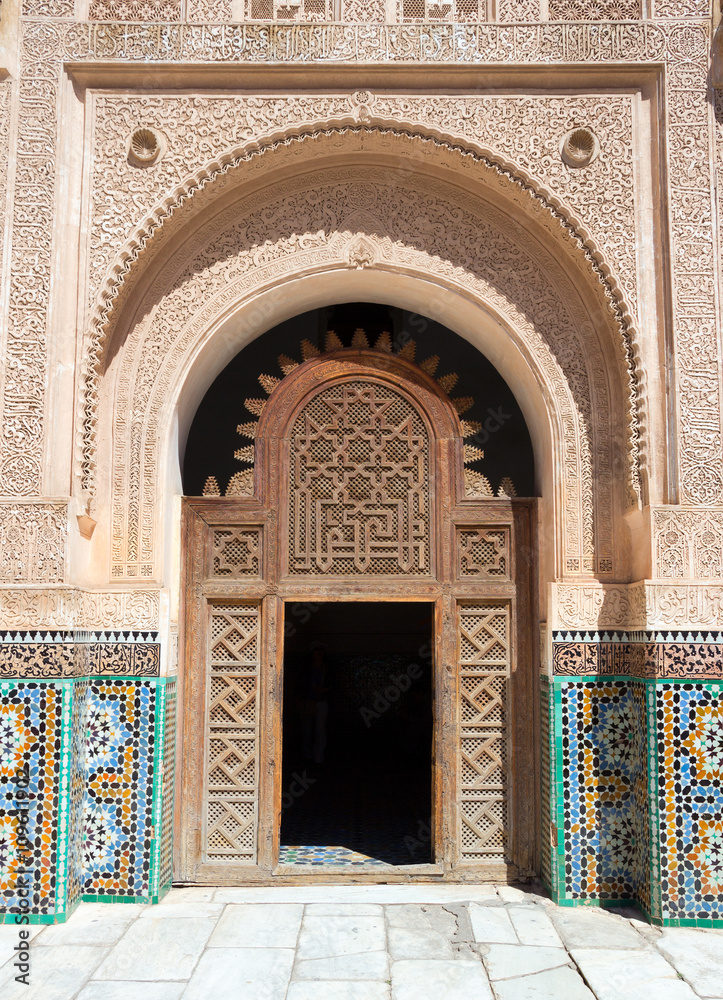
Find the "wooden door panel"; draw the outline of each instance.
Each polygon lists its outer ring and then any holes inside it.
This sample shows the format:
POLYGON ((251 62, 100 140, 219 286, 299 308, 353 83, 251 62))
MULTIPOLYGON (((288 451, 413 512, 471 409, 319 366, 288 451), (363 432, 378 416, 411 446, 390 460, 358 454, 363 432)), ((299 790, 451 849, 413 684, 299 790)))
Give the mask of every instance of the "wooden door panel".
MULTIPOLYGON (((272 881, 278 857, 281 781, 284 601, 425 601, 434 603, 434 740, 432 825, 435 862, 426 877, 497 879, 534 870, 537 803, 534 694, 536 647, 530 638, 535 615, 533 560, 535 501, 509 499, 467 500, 459 490, 463 477, 458 417, 425 374, 406 383, 392 363, 374 360, 367 388, 364 383, 364 358, 355 355, 350 361, 316 359, 276 388, 256 430, 256 497, 188 499, 184 504, 183 714, 182 792, 180 802, 180 874, 184 880, 220 884, 272 881)), ((354 878, 389 881, 410 877, 386 868, 354 878)), ((287 866, 280 878, 294 880, 287 866)))

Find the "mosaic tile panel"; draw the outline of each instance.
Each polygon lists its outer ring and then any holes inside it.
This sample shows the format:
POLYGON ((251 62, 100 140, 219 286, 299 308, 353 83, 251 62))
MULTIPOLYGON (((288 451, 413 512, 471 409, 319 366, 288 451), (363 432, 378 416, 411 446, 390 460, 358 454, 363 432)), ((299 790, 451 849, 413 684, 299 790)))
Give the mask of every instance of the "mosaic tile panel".
POLYGON ((657 699, 656 684, 649 682, 646 686, 647 739, 648 752, 647 757, 647 808, 649 823, 649 841, 648 876, 647 883, 641 886, 640 902, 650 918, 661 921, 661 876, 659 838, 658 792, 657 788, 658 776, 658 760, 656 734, 657 720, 657 699))
POLYGON ((629 763, 631 808, 630 815, 632 838, 630 849, 631 880, 634 890, 634 898, 643 903, 648 913, 650 902, 650 829, 648 783, 648 752, 649 744, 647 730, 647 683, 637 681, 630 684, 630 698, 632 707, 629 763))
MULTIPOLYGON (((330 866, 346 868, 351 867, 373 867, 394 868, 393 864, 353 850, 342 846, 313 846, 303 845, 293 846, 281 845, 279 851, 279 864, 322 866, 330 866)), ((401 863, 408 862, 408 857, 402 857, 401 863)))
POLYGON ((644 710, 641 723, 641 707, 645 702, 626 679, 605 681, 568 681, 560 684, 562 756, 560 761, 563 791, 565 871, 564 890, 568 899, 630 899, 635 896, 641 853, 641 819, 635 808, 635 788, 640 786, 640 762, 646 760, 647 747, 644 710))
POLYGON ((540 841, 541 875, 544 884, 552 889, 551 851, 550 830, 551 818, 550 799, 551 793, 550 770, 550 685, 548 677, 543 675, 541 681, 540 737, 541 743, 541 824, 540 841))
POLYGON ((159 872, 159 883, 161 891, 170 886, 172 879, 173 849, 173 828, 175 768, 176 715, 177 687, 176 680, 172 679, 166 683, 166 694, 163 747, 161 833, 159 872))
POLYGON ((657 691, 657 731, 659 770, 658 785, 660 823, 659 838, 661 857, 661 910, 664 921, 723 920, 723 693, 721 684, 661 684, 657 691))
POLYGON ((84 849, 84 895, 148 897, 151 889, 151 858, 154 816, 154 769, 156 684, 149 680, 114 680, 91 682, 88 697, 88 724, 85 753, 86 779, 84 849))
POLYGON ((27 912, 36 917, 52 914, 57 904, 63 908, 65 871, 64 846, 58 832, 67 824, 61 815, 62 785, 67 765, 63 758, 63 717, 69 710, 71 688, 68 684, 34 681, 26 683, 0 682, 0 900, 9 917, 18 912, 27 912), (20 890, 22 878, 28 883, 30 908, 25 911, 20 890))
POLYGON ((83 890, 83 844, 84 822, 85 774, 84 764, 88 690, 89 683, 85 678, 73 683, 73 693, 69 742, 68 837, 67 855, 68 859, 67 910, 71 909, 80 901, 83 890))

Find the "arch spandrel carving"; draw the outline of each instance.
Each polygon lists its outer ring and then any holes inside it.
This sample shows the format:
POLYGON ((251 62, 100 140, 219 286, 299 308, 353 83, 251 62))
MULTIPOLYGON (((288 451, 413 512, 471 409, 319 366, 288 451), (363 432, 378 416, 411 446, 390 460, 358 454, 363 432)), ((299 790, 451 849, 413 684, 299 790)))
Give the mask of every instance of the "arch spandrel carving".
MULTIPOLYGON (((517 345, 543 394, 549 419, 556 410, 556 455, 561 573, 614 575, 622 572, 614 550, 614 520, 629 502, 627 496, 616 492, 610 469, 632 462, 621 455, 613 427, 629 401, 625 352, 608 292, 594 273, 576 238, 521 186, 502 178, 515 197, 492 204, 500 189, 466 191, 448 175, 412 174, 391 184, 387 168, 377 165, 298 170, 305 139, 275 152, 280 164, 294 167, 293 178, 282 170, 276 184, 248 190, 242 198, 227 197, 200 228, 190 225, 165 259, 154 244, 148 281, 138 303, 135 324, 124 314, 128 335, 107 356, 118 380, 113 409, 116 428, 113 481, 123 490, 130 484, 130 503, 116 505, 124 524, 114 525, 113 560, 121 575, 136 575, 158 558, 154 550, 155 462, 163 432, 159 416, 171 393, 180 391, 180 376, 208 346, 209 331, 227 321, 230 315, 275 288, 277 297, 288 282, 332 274, 346 281, 349 273, 401 275, 424 281, 478 303, 501 324, 517 345), (548 224, 561 232, 567 255, 563 267, 559 250, 550 253, 548 224), (578 289, 586 267, 595 289, 578 289), (136 419, 134 432, 129 413, 145 413, 144 430, 136 419), (522 206, 536 205, 533 219, 522 214, 522 206)), ((253 335, 273 325, 273 312, 258 311, 253 335)), ((362 156, 370 138, 351 135, 345 138, 362 156)), ((406 135, 393 141, 413 145, 415 140, 406 135)), ((344 137, 335 135, 337 152, 344 137)))
MULTIPOLYGON (((543 241, 559 244, 558 254, 573 281, 595 299, 595 325, 608 327, 607 335, 617 357, 616 364, 628 398, 623 405, 628 416, 629 472, 631 492, 639 491, 638 408, 643 404, 636 391, 635 325, 613 270, 575 214, 522 168, 509 163, 467 139, 398 120, 361 123, 350 115, 332 122, 291 126, 267 140, 229 151, 193 175, 171 195, 165 197, 129 239, 110 268, 91 319, 85 390, 85 407, 81 474, 85 488, 93 490, 97 396, 107 343, 140 274, 153 267, 154 259, 182 235, 183 228, 196 213, 212 214, 211 205, 237 187, 269 180, 262 158, 273 151, 276 168, 302 171, 311 157, 316 164, 322 155, 361 157, 390 155, 425 159, 425 171, 453 172, 466 189, 479 188, 494 202, 508 205, 513 215, 524 217, 527 228, 544 230, 543 241), (134 265, 142 257, 143 268, 134 265)), ((367 245, 363 254, 353 254, 363 267, 374 254, 367 245)), ((579 319, 590 326, 589 315, 579 319)), ((194 240, 199 238, 198 227, 194 227, 194 240)))

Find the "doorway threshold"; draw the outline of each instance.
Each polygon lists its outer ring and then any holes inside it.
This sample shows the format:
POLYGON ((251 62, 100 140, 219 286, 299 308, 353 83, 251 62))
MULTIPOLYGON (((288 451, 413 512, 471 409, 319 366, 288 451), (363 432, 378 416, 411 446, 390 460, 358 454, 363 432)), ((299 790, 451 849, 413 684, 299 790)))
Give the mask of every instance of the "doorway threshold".
POLYGON ((273 877, 283 877, 296 876, 305 877, 322 875, 354 878, 358 875, 377 876, 380 880, 396 876, 403 877, 407 879, 416 877, 441 876, 445 873, 442 864, 396 865, 381 863, 360 865, 338 864, 318 864, 299 863, 295 864, 279 864, 272 872, 273 877))

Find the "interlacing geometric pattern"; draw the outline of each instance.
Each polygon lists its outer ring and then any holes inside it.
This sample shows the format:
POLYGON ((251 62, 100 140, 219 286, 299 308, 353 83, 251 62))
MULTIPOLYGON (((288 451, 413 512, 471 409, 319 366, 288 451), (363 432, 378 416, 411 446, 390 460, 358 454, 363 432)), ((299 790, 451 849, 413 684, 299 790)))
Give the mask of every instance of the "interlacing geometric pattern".
POLYGON ((153 812, 156 688, 153 681, 127 678, 94 681, 90 684, 87 702, 83 863, 84 894, 142 897, 149 895, 151 884, 151 844, 155 836, 153 812))
POLYGON ((340 383, 319 393, 308 402, 296 420, 291 436, 290 481, 289 569, 291 573, 430 574, 429 437, 421 416, 407 399, 386 386, 369 381, 340 383))
POLYGON ((235 603, 210 606, 210 648, 208 662, 208 774, 205 854, 208 861, 254 862, 256 849, 256 807, 258 783, 258 741, 257 692, 260 650, 260 608, 235 603))
POLYGON ((483 22, 489 19, 488 5, 487 0, 398 0, 398 16, 400 21, 414 21, 429 22, 440 21, 460 23, 471 22, 483 22))
POLYGON ((641 16, 641 0, 549 0, 549 20, 554 21, 595 21, 618 20, 638 20, 641 16))
POLYGON ((315 22, 327 22, 335 20, 333 0, 246 0, 246 19, 251 21, 256 20, 269 20, 315 22))
POLYGON ((261 570, 260 560, 261 554, 261 529, 257 527, 242 527, 230 526, 213 531, 212 575, 216 577, 237 578, 260 575, 261 570))
POLYGON ((661 806, 660 828, 662 916, 666 918, 723 918, 723 690, 719 684, 662 684, 657 691, 658 793, 661 806))
POLYGON ((504 527, 487 528, 482 527, 469 529, 460 529, 458 533, 459 575, 463 577, 505 578, 510 576, 511 569, 510 564, 509 531, 504 527))
POLYGON ((467 861, 502 861, 506 848, 507 810, 507 750, 506 717, 507 691, 510 668, 510 614, 508 604, 483 603, 459 605, 459 648, 460 720, 459 765, 460 769, 460 858, 467 861))
POLYGON ((88 16, 89 20, 136 22, 172 22, 181 20, 181 5, 180 0, 91 0, 88 16))
MULTIPOLYGON (((207 476, 203 491, 203 496, 253 496, 255 486, 254 477, 255 445, 251 443, 234 451, 234 457, 244 467, 231 477, 223 492, 215 475, 207 476)), ((464 444, 463 451, 465 495, 470 498, 485 499, 495 495, 488 479, 474 466, 484 458, 484 451, 473 444, 464 444)), ((354 333, 350 345, 352 350, 374 350, 386 355, 395 353, 390 332, 382 332, 372 346, 364 330, 359 328, 354 333)), ((415 364, 430 377, 435 377, 441 359, 437 354, 415 362, 416 342, 409 338, 396 353, 398 357, 415 364)), ((282 377, 266 374, 259 375, 258 380, 267 395, 271 396, 286 376, 299 367, 299 361, 282 354, 277 358, 282 377)), ((482 424, 476 421, 460 419, 461 438, 472 439, 482 430, 482 424)), ((238 434, 247 440, 255 441, 258 429, 258 420, 250 420, 236 426, 238 434)), ((460 397, 449 396, 449 401, 460 417, 474 405, 474 399, 468 396, 460 397)), ((261 417, 268 400, 263 398, 248 398, 243 402, 247 411, 256 417, 261 417)), ((330 329, 326 334, 324 352, 344 351, 345 346, 336 333, 330 329)), ((453 372, 436 377, 437 384, 449 395, 457 384, 459 376, 453 372)), ((305 338, 300 344, 302 363, 323 353, 305 338)), ((515 486, 509 477, 503 477, 498 488, 497 497, 516 497, 515 486)))

